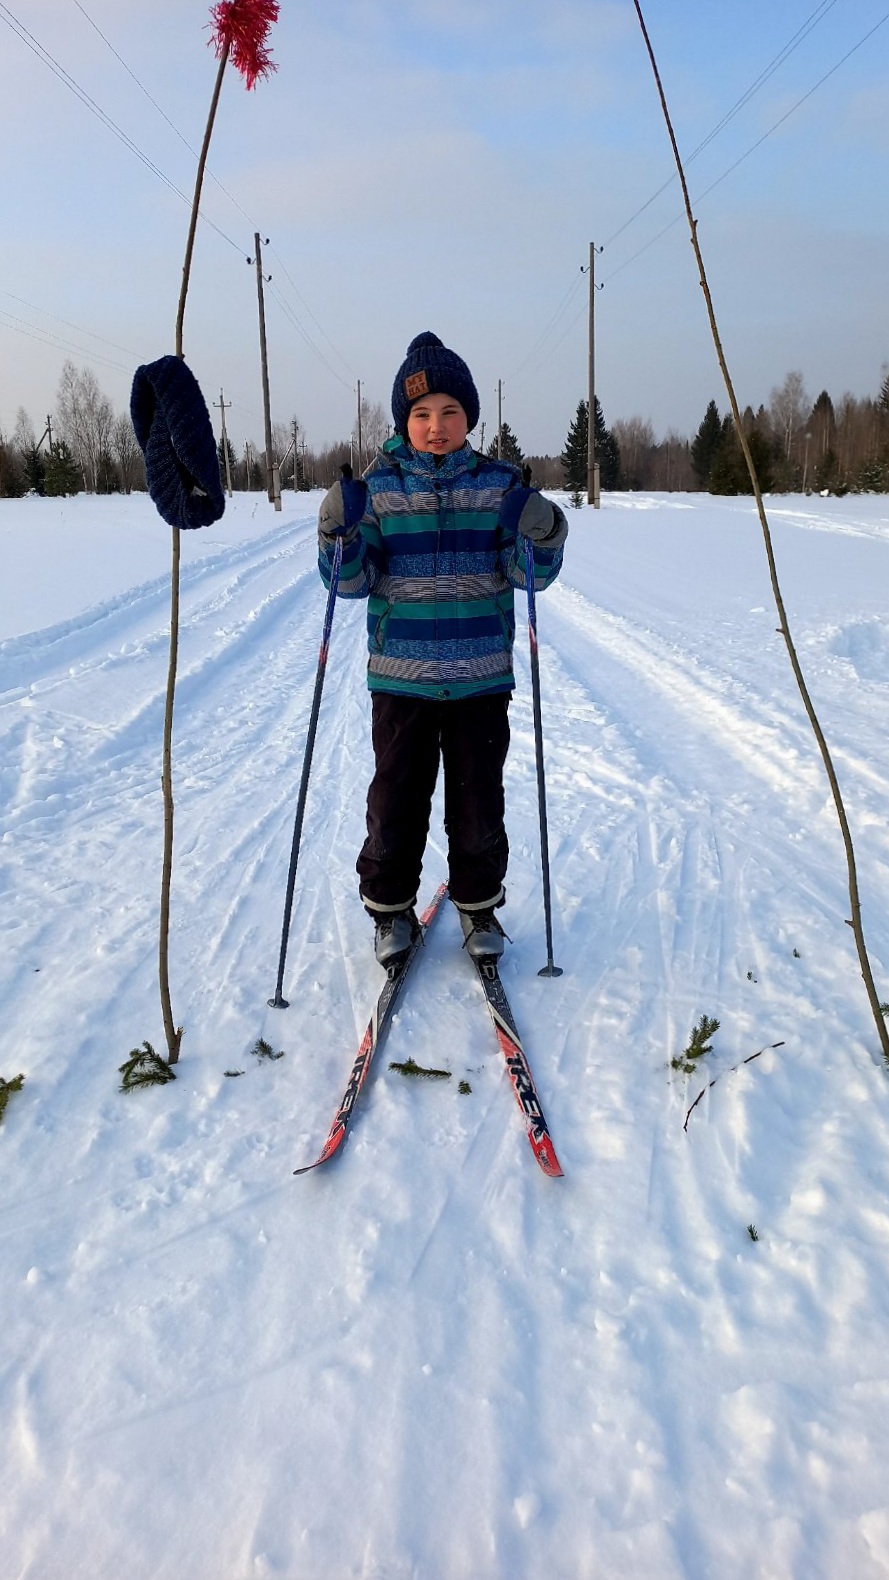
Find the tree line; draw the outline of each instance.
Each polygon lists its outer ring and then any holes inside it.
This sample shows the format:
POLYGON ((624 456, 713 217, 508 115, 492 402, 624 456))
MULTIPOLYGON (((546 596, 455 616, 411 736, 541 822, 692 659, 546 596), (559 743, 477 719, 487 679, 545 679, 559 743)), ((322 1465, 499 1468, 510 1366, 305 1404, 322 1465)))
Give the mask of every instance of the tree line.
MULTIPOLYGON (((812 401, 800 372, 793 371, 771 392, 768 405, 747 406, 741 417, 762 492, 889 492, 889 371, 885 374, 877 397, 858 397, 846 392, 836 403, 825 389, 812 401)), ((20 407, 12 434, 0 433, 0 497, 145 491, 144 465, 128 412, 116 414, 92 371, 64 363, 53 414, 48 416, 40 438, 28 413, 20 407)), ((705 491, 716 494, 751 493, 752 487, 730 413, 721 413, 714 398, 691 439, 672 431, 658 440, 649 421, 637 416, 607 426, 598 397, 594 403, 595 448, 602 490, 705 491)), ((362 399, 350 436, 319 448, 308 446, 297 417, 272 425, 272 459, 284 488, 304 490, 332 485, 345 461, 360 475, 392 430, 382 405, 362 399)), ((485 444, 484 425, 477 439, 480 448, 529 469, 537 487, 568 490, 579 504, 586 494, 589 403, 580 399, 560 455, 525 454, 508 422, 485 444)), ((267 491, 266 447, 248 440, 240 451, 219 439, 220 475, 236 491, 267 491)))

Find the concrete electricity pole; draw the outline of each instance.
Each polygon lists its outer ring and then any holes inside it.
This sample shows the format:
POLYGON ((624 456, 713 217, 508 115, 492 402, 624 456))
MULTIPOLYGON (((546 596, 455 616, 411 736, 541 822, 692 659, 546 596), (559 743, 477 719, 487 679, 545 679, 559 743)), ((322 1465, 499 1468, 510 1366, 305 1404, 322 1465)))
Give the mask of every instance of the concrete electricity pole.
POLYGON ((497 458, 502 460, 502 380, 498 379, 498 422, 497 445, 497 458))
POLYGON ((259 233, 254 233, 255 259, 248 259, 248 263, 255 263, 257 282, 263 396, 264 411, 267 488, 268 497, 277 510, 281 510, 280 485, 273 459, 265 317, 260 238, 259 233))
POLYGON ((597 249, 591 241, 589 248, 589 315, 588 376, 588 441, 587 464, 587 487, 588 503, 600 509, 600 470, 596 455, 595 432, 595 322, 594 305, 595 299, 594 260, 597 249))
POLYGON ((361 395, 361 382, 359 378, 357 382, 357 438, 358 464, 359 474, 362 470, 362 418, 361 395))
MULTIPOLYGON (((225 415, 226 408, 222 387, 220 393, 220 402, 212 405, 218 405, 221 411, 221 435, 226 483, 226 490, 229 498, 232 498, 232 485, 229 447, 227 437, 225 415)), ((229 409, 231 405, 229 401, 228 405, 229 409)))

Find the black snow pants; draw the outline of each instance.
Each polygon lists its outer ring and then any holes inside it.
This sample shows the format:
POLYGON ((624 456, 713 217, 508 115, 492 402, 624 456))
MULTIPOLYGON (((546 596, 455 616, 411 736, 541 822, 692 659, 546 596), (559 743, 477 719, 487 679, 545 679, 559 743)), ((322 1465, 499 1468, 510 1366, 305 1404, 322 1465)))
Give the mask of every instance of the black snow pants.
POLYGON ((493 906, 501 901, 508 858, 508 843, 504 823, 503 771, 509 744, 508 693, 443 701, 377 692, 372 695, 372 736, 376 767, 367 797, 367 837, 356 863, 362 901, 372 913, 409 907, 417 897, 439 763, 444 769, 444 825, 448 843, 448 879, 451 898, 465 910, 493 906))

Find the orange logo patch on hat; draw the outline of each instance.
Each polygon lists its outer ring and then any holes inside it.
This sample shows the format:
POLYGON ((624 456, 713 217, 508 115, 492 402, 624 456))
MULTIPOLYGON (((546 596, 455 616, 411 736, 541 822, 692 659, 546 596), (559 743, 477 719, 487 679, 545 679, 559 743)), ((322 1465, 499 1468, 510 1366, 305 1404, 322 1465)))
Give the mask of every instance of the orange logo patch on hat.
POLYGON ((412 401, 430 392, 426 373, 423 369, 405 378, 404 384, 405 392, 408 399, 412 401))

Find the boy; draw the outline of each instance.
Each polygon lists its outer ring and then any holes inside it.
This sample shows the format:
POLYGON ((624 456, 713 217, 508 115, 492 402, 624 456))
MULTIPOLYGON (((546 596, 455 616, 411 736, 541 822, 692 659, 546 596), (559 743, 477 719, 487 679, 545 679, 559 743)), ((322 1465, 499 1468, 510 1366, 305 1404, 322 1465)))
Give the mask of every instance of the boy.
POLYGON ((476 958, 501 956, 505 937, 494 911, 504 903, 508 847, 504 821, 503 770, 509 742, 508 706, 513 687, 512 652, 515 628, 513 588, 526 586, 524 537, 532 542, 536 589, 544 588, 558 575, 568 526, 562 510, 523 484, 518 467, 474 452, 466 438, 479 419, 479 398, 468 365, 429 331, 414 338, 393 383, 392 408, 395 431, 362 481, 338 481, 325 497, 319 515, 319 568, 328 587, 336 538, 343 537, 339 597, 368 598, 368 665, 375 771, 367 797, 367 836, 357 861, 361 900, 376 924, 375 957, 392 975, 398 971, 418 926, 414 912, 439 762, 443 764, 450 895, 459 913, 466 946, 476 958))

